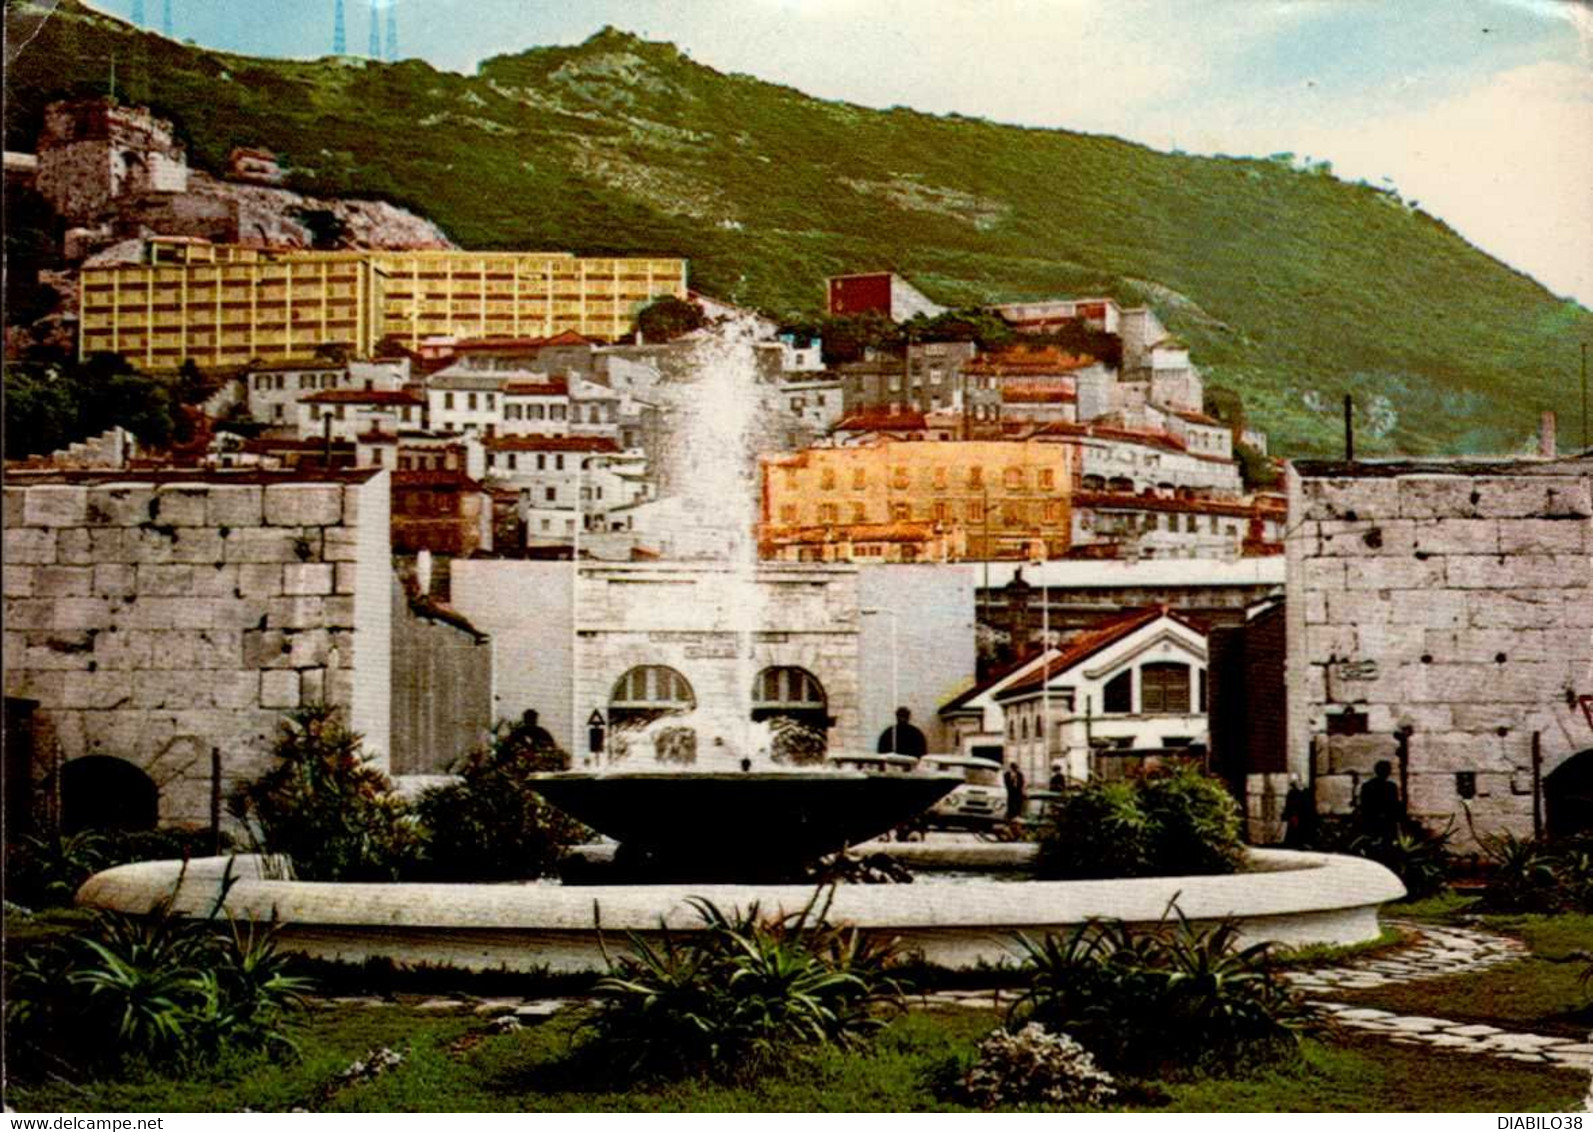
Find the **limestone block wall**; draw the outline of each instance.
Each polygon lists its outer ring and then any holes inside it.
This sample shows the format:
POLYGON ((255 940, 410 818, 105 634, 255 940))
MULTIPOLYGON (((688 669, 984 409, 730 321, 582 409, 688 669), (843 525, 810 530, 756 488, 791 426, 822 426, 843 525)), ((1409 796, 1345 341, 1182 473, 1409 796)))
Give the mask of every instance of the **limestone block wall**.
POLYGON ((391 771, 394 775, 429 775, 446 773, 457 761, 487 740, 493 724, 492 687, 492 649, 490 639, 453 619, 413 604, 396 578, 392 582, 393 601, 392 736, 391 771))
POLYGON ((1290 771, 1314 779, 1318 810, 1348 813, 1360 785, 1382 758, 1396 763, 1405 749, 1409 811, 1441 827, 1452 814, 1465 838, 1460 802, 1467 797, 1479 830, 1530 834, 1533 827, 1533 735, 1537 735, 1543 777, 1580 750, 1593 748, 1593 733, 1577 701, 1593 690, 1593 460, 1526 462, 1479 465, 1350 465, 1301 463, 1289 475, 1290 523, 1287 541, 1287 619, 1290 771))
POLYGON ((208 821, 211 748, 221 749, 224 790, 257 775, 269 765, 269 749, 285 711, 322 698, 345 707, 372 754, 384 761, 389 748, 390 576, 387 524, 387 473, 362 471, 313 480, 255 473, 63 473, 11 475, 4 489, 4 694, 37 701, 43 741, 36 757, 36 778, 47 783, 64 762, 93 754, 120 757, 146 771, 160 789, 160 819, 173 824, 208 821))

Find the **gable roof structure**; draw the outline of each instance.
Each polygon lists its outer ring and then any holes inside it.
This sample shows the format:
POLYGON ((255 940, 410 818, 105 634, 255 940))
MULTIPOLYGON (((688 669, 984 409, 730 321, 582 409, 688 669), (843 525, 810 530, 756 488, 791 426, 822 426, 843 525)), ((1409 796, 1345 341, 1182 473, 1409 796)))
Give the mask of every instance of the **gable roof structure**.
POLYGON ((983 709, 975 704, 976 700, 999 691, 1038 667, 1042 662, 1057 655, 1055 648, 1035 652, 998 669, 985 679, 959 694, 938 709, 938 714, 944 718, 961 714, 982 714, 983 709))
POLYGON ((1110 647, 1122 643, 1165 618, 1196 634, 1203 640, 1208 632, 1204 626, 1165 606, 1158 605, 1130 611, 1074 638, 1057 657, 1041 668, 1037 667, 994 694, 998 701, 1039 693, 1042 687, 1061 675, 1078 667, 1110 647))

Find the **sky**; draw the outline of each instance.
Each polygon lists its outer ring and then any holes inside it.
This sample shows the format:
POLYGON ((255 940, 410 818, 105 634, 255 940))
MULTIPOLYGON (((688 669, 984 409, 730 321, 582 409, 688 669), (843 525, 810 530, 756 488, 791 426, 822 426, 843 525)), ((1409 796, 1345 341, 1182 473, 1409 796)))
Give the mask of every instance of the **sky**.
MULTIPOLYGON (((1486 251, 1539 280, 1553 292, 1593 306, 1593 0, 375 0, 398 6, 399 55, 468 74, 482 58, 541 45, 577 43, 606 25, 674 43, 704 65, 792 86, 817 97, 1114 135, 1164 150, 1261 156, 1281 152, 1330 161, 1337 176, 1395 188, 1486 251)), ((160 31, 165 3, 171 4, 173 35, 211 47, 264 55, 313 57, 331 50, 333 0, 142 0, 146 26, 160 31)), ((348 48, 358 54, 368 45, 371 0, 345 0, 348 48)), ((93 0, 99 9, 128 18, 140 0, 93 0)))

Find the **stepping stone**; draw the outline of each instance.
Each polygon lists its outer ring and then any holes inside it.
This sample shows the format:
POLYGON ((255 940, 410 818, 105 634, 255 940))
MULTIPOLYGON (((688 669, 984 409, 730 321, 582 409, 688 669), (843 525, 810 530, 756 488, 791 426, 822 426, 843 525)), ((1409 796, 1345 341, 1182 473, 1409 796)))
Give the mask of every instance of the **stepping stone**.
POLYGON ((1545 1050, 1549 1047, 1564 1046, 1573 1044, 1568 1039, 1525 1033, 1503 1033, 1485 1039, 1485 1043, 1491 1048, 1503 1051, 1524 1053, 1545 1050))
POLYGON ((415 1004, 414 1008, 420 1010, 435 1010, 458 1009, 463 1008, 466 1004, 456 999, 446 998, 431 998, 415 1004))
POLYGON ((1544 1051, 1544 1056, 1553 1063, 1567 1066, 1573 1068, 1593 1070, 1593 1053, 1568 1053, 1561 1047, 1555 1047, 1544 1051))
POLYGON ((1534 1054, 1514 1053, 1504 1053, 1494 1055, 1502 1058, 1537 1064, 1544 1064, 1546 1060, 1542 1056, 1534 1054))
POLYGON ((1504 1033, 1500 1028, 1482 1024, 1472 1024, 1453 1028, 1447 1033, 1457 1036, 1475 1038, 1504 1033))
POLYGON ((523 1023, 532 1020, 545 1020, 570 1005, 570 999, 543 999, 529 1001, 517 1000, 511 1004, 514 1017, 523 1023))
POLYGON ((1471 1050, 1482 1052, 1484 1048, 1482 1044, 1476 1040, 1463 1037, 1458 1037, 1442 1031, 1436 1031, 1422 1034, 1422 1040, 1428 1044, 1439 1047, 1471 1050))
POLYGON ((1418 1016, 1399 1016, 1388 1020, 1388 1025, 1396 1030, 1413 1033, 1423 1033, 1442 1030, 1453 1024, 1447 1020, 1418 1016))
POLYGON ((1587 1056, 1593 1056, 1593 1043, 1571 1043, 1557 1046, 1551 1052, 1555 1054, 1566 1053, 1587 1056))
POLYGON ((508 998, 490 998, 481 1000, 474 1008, 474 1013, 481 1015, 487 1015, 500 1016, 513 1011, 523 1000, 517 997, 508 998))
POLYGON ((1354 1021, 1368 1021, 1397 1018, 1394 1012, 1362 1007, 1344 1010, 1337 1016, 1342 1019, 1354 1021))

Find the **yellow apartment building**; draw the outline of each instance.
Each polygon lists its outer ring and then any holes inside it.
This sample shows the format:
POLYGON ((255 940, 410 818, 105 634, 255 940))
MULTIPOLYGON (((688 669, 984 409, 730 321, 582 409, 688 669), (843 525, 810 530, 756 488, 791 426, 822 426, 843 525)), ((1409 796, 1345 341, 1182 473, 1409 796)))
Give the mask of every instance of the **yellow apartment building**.
POLYGON ((763 458, 760 551, 765 558, 785 560, 971 560, 1060 556, 1069 549, 1074 450, 1071 444, 1040 441, 888 441, 860 447, 813 448, 763 458))
POLYGON ((426 337, 444 335, 471 338, 549 336, 570 329, 588 337, 615 340, 630 333, 637 310, 664 294, 686 299, 686 260, 678 258, 584 258, 565 253, 431 250, 367 253, 387 277, 383 314, 385 334, 397 336, 413 349, 426 337))
POLYGON ((146 371, 175 370, 188 358, 203 366, 223 367, 309 356, 321 345, 340 345, 356 356, 370 356, 381 336, 382 277, 379 268, 364 253, 279 253, 198 243, 163 242, 150 245, 148 262, 83 268, 80 279, 79 357, 114 351, 146 371))
POLYGON ((380 339, 392 335, 414 348, 426 337, 548 337, 568 329, 593 338, 620 339, 630 332, 636 311, 659 295, 686 297, 686 260, 677 258, 583 258, 564 253, 437 251, 361 251, 337 252, 263 249, 170 238, 149 241, 144 262, 85 268, 81 276, 79 357, 100 351, 117 352, 145 370, 175 370, 187 357, 202 365, 225 366, 306 356, 325 343, 345 346, 356 356, 369 356, 380 339))

